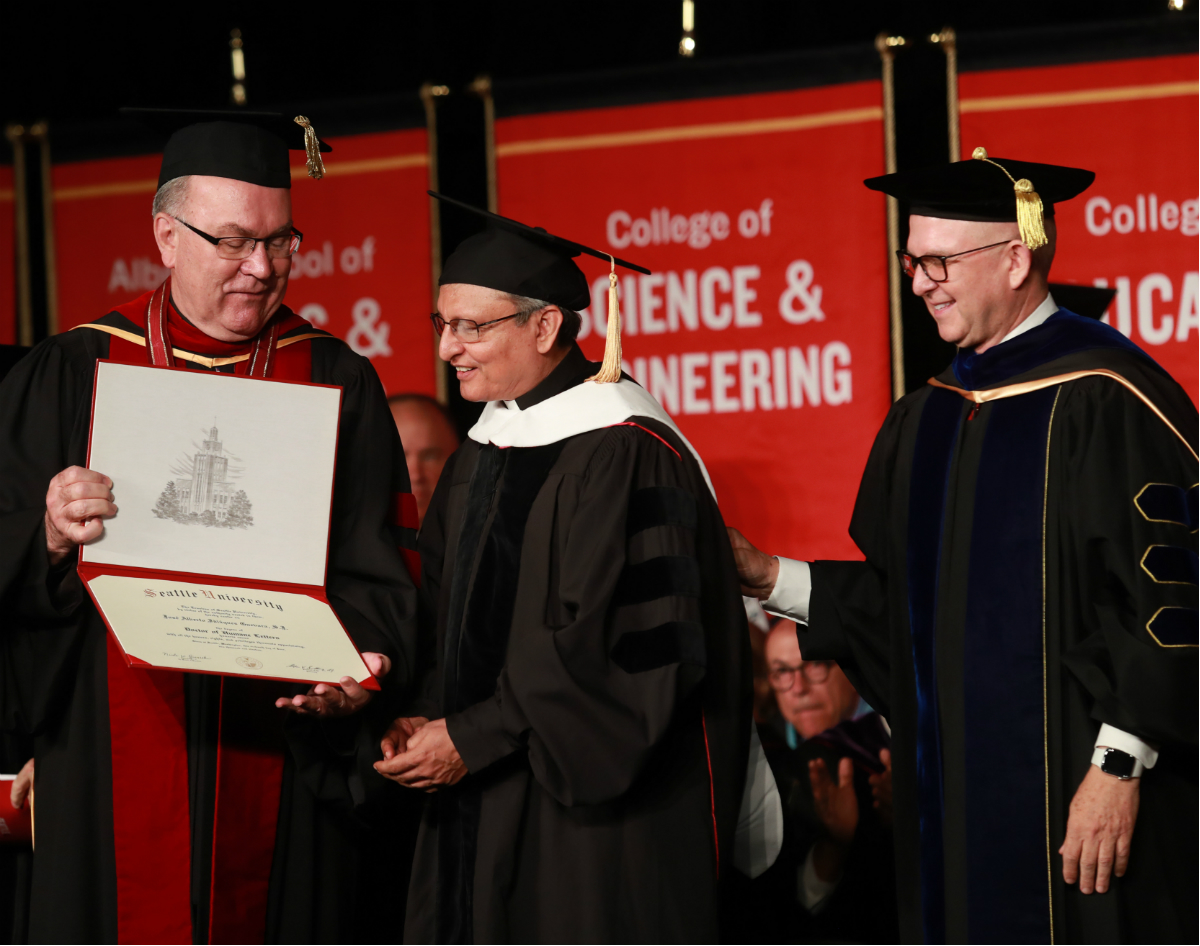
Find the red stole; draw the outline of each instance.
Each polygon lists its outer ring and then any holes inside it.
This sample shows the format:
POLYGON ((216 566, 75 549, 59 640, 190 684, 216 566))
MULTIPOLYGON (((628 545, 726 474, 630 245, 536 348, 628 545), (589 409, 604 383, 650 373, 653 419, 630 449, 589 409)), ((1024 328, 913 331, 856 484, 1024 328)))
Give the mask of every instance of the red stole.
MULTIPOLYGON (((191 943, 191 841, 184 677, 177 671, 129 669, 109 635, 107 667, 112 763, 113 816, 117 886, 118 943, 191 943)), ((222 677, 209 928, 209 943, 262 943, 265 938, 269 881, 273 859, 283 768, 283 747, 279 713, 272 704, 282 685, 272 681, 222 677)), ((108 358, 119 363, 172 367, 176 362, 175 349, 209 357, 244 358, 235 363, 236 375, 311 382, 311 341, 275 348, 279 333, 306 323, 283 307, 254 341, 243 344, 225 343, 207 337, 177 315, 169 304, 169 280, 159 289, 116 310, 145 330, 146 346, 112 335, 108 358)))

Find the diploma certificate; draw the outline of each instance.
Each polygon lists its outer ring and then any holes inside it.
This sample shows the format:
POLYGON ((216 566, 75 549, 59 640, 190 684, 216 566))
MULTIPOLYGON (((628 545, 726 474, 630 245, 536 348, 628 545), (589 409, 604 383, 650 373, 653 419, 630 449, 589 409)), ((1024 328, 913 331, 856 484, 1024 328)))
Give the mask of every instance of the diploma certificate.
POLYGON ((118 510, 99 539, 81 548, 79 573, 129 666, 335 684, 348 675, 368 688, 379 688, 326 597, 324 587, 342 390, 334 386, 257 379, 189 370, 120 364, 99 360, 96 369, 88 466, 111 477, 118 510))
POLYGON ((328 604, 307 594, 130 576, 103 574, 88 581, 89 590, 131 664, 201 672, 336 684, 347 675, 360 682, 371 678, 368 669, 328 604))

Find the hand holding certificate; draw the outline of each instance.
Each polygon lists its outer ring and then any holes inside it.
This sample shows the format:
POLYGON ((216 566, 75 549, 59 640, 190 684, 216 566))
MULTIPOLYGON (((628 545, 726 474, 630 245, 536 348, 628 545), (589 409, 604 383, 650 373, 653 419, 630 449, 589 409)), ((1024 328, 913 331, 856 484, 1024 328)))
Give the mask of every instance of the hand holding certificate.
POLYGON ((373 666, 366 665, 325 596, 324 586, 341 390, 334 387, 98 362, 88 466, 102 472, 121 502, 100 537, 81 548, 80 575, 130 666, 318 683, 308 696, 278 703, 300 711, 336 715, 366 701, 366 689, 379 689, 372 674, 386 672, 386 659, 371 654, 373 666))

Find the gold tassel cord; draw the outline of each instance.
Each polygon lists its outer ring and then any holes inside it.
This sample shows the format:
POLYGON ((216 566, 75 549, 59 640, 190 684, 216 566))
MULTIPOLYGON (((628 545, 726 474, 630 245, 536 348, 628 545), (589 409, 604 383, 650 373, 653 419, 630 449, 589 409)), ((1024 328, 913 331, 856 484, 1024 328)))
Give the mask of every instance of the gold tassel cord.
POLYGON ((999 168, 1013 183, 1016 201, 1016 209, 1017 221, 1022 241, 1032 251, 1048 244, 1048 239, 1045 232, 1043 203, 1030 181, 1024 178, 1017 180, 1001 165, 988 157, 986 150, 982 147, 978 147, 973 150, 972 159, 983 161, 999 168))
POLYGON ((293 121, 304 129, 304 135, 306 154, 306 166, 309 177, 320 180, 325 174, 325 168, 320 150, 320 143, 309 119, 304 116, 296 116, 293 121))
POLYGON ((596 375, 589 379, 598 383, 615 383, 621 381, 622 361, 619 306, 618 301, 618 281, 615 271, 615 260, 610 254, 610 266, 608 306, 608 323, 605 349, 602 367, 596 375))

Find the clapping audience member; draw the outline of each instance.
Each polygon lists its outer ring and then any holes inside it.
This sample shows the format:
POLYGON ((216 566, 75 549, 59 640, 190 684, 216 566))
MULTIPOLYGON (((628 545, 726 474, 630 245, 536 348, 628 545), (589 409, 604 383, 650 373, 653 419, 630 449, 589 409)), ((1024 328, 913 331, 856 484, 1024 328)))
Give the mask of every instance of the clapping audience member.
POLYGON ((795 899, 794 930, 798 938, 821 941, 894 942, 898 940, 891 820, 891 766, 888 728, 882 717, 863 703, 841 669, 830 661, 806 661, 801 658, 794 621, 776 620, 765 641, 766 672, 778 706, 778 716, 764 727, 764 744, 785 804, 786 864, 791 897, 795 899))

